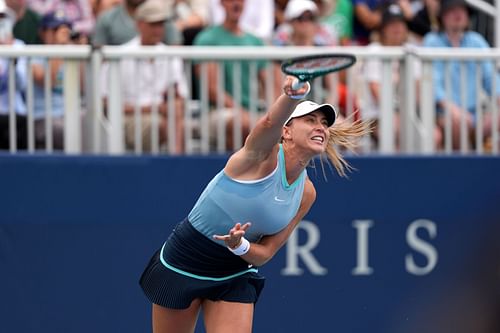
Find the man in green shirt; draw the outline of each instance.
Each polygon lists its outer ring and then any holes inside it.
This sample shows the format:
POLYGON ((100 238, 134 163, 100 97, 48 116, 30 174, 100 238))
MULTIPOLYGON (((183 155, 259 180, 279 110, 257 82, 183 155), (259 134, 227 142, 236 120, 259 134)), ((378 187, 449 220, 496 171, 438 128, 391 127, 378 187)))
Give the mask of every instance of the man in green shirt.
POLYGON ((322 18, 322 22, 323 22, 329 25, 338 33, 338 37, 341 45, 349 45, 352 37, 353 29, 353 6, 351 0, 338 0, 333 2, 333 7, 330 13, 322 18))
MULTIPOLYGON (((229 112, 226 116, 227 129, 226 134, 227 149, 238 149, 237 145, 233 141, 232 127, 234 126, 234 110, 241 110, 241 117, 242 143, 249 132, 250 128, 250 120, 248 112, 251 99, 256 99, 258 96, 251 96, 250 91, 250 85, 252 81, 250 70, 250 61, 238 61, 241 64, 240 79, 237 85, 234 79, 235 61, 222 61, 225 87, 222 106, 229 112), (239 101, 235 100, 235 86, 241 87, 239 94, 241 98, 239 101)), ((263 46, 264 42, 256 36, 244 31, 240 27, 239 22, 244 5, 244 0, 221 0, 221 3, 226 13, 225 21, 220 25, 213 26, 206 28, 199 33, 195 39, 193 45, 198 46, 263 46)), ((213 62, 208 64, 208 93, 209 99, 212 105, 216 105, 218 100, 218 90, 217 63, 213 62)), ((257 61, 256 65, 259 82, 263 85, 265 77, 265 73, 264 69, 267 64, 263 61, 257 61)))

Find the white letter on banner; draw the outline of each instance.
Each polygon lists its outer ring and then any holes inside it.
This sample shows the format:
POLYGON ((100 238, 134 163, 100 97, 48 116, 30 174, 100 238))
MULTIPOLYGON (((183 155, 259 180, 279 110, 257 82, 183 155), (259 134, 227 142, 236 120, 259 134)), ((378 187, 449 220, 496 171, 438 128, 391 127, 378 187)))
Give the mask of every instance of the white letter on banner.
POLYGON ((417 266, 412 255, 413 254, 407 254, 405 260, 407 273, 408 272, 415 275, 425 275, 430 273, 436 266, 438 259, 438 253, 435 247, 417 237, 417 230, 420 228, 426 228, 431 238, 435 238, 437 234, 437 228, 434 222, 422 219, 415 221, 408 226, 406 235, 407 243, 411 248, 422 254, 426 257, 428 262, 426 266, 422 267, 417 266))
POLYGON ((287 263, 285 268, 281 270, 281 274, 290 276, 303 274, 303 270, 298 266, 298 257, 300 256, 309 270, 314 275, 327 275, 327 269, 321 266, 311 252, 318 244, 320 240, 320 232, 317 226, 310 221, 302 220, 296 229, 292 233, 287 241, 286 250, 286 261, 287 263), (299 245, 299 239, 298 234, 300 228, 305 231, 307 235, 307 242, 303 245, 299 245))
POLYGON ((368 255, 369 251, 368 240, 368 231, 373 225, 373 220, 356 220, 352 222, 352 226, 357 229, 357 265, 352 271, 352 275, 369 275, 373 274, 373 268, 369 267, 368 262, 368 255))

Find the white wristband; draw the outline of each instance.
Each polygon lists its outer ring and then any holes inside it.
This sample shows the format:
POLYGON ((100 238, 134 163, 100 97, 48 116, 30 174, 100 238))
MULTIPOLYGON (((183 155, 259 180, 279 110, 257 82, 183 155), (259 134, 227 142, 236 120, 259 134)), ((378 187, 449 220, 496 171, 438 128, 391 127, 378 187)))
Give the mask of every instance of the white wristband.
POLYGON ((295 99, 302 99, 306 97, 309 93, 311 89, 311 86, 309 82, 302 83, 306 85, 307 85, 307 90, 304 94, 298 95, 288 95, 290 98, 295 99))
POLYGON ((241 242, 239 246, 233 249, 228 246, 227 248, 234 254, 240 256, 245 254, 249 251, 250 247, 250 243, 246 238, 242 237, 241 240, 241 242))

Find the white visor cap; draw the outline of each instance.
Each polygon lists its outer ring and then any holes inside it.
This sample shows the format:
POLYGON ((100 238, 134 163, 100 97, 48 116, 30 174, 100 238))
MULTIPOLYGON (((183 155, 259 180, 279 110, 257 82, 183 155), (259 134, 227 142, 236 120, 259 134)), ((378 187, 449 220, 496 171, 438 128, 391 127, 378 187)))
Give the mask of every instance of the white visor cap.
POLYGON ((290 0, 287 4, 284 12, 284 16, 285 20, 290 21, 299 17, 307 11, 309 11, 316 15, 318 12, 318 8, 316 4, 311 0, 290 0))
POLYGON ((298 104, 291 115, 286 121, 285 125, 289 123, 289 121, 295 118, 301 117, 316 111, 322 111, 325 115, 327 119, 329 128, 334 124, 337 117, 337 111, 333 105, 329 104, 318 104, 312 101, 307 100, 298 104))

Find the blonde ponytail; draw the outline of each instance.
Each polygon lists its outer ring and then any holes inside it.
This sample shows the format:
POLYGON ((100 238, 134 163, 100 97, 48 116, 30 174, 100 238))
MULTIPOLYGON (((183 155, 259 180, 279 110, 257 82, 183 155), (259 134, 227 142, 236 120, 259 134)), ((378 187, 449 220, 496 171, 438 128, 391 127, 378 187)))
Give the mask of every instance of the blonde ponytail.
POLYGON ((358 145, 360 139, 371 132, 372 123, 359 120, 352 122, 348 120, 343 120, 343 121, 336 123, 331 127, 329 129, 330 134, 328 144, 326 150, 326 155, 335 168, 338 174, 342 177, 347 177, 347 172, 352 171, 352 168, 339 151, 337 147, 342 147, 354 153, 358 145))

